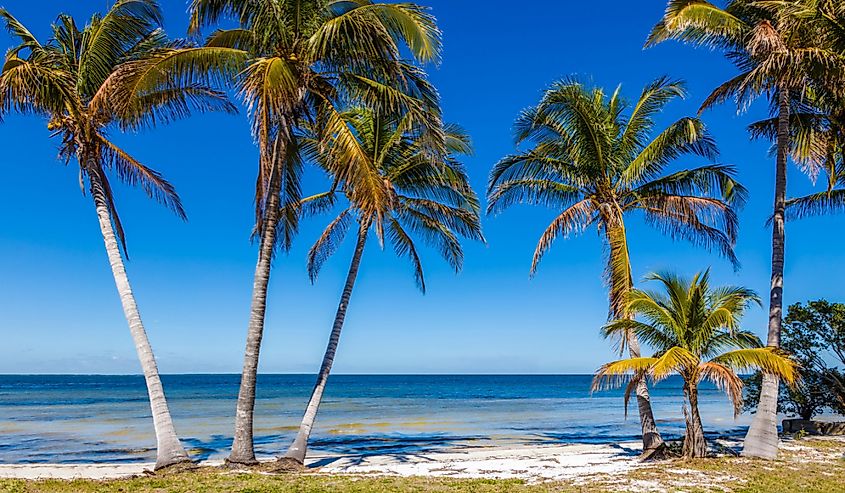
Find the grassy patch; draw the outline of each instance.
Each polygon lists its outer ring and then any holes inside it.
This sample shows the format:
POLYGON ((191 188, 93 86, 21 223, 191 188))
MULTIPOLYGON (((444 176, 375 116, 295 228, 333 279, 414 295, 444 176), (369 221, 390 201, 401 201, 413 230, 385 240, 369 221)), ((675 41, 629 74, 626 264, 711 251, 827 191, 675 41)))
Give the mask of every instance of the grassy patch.
POLYGON ((584 491, 583 489, 565 485, 526 485, 523 481, 441 479, 435 478, 358 477, 354 476, 233 474, 214 469, 209 469, 155 477, 145 477, 114 481, 96 481, 84 480, 68 481, 48 480, 44 481, 0 480, 0 491, 19 493, 59 492, 64 493, 115 492, 160 493, 164 492, 187 493, 192 492, 283 493, 375 493, 398 492, 431 493, 463 492, 468 493, 536 493, 555 492, 572 493, 584 491))

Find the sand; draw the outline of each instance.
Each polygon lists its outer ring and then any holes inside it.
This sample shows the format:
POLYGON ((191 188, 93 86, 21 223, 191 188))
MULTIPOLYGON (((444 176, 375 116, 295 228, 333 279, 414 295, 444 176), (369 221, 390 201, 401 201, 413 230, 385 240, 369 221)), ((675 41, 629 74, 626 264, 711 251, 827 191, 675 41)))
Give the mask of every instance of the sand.
MULTIPOLYGON (((621 473, 638 466, 639 443, 632 442, 619 444, 584 444, 456 449, 444 452, 358 456, 352 455, 317 455, 309 458, 306 464, 319 474, 368 474, 410 476, 433 476, 462 478, 523 479, 533 482, 587 476, 595 474, 610 474, 621 473)), ((0 478, 39 479, 113 479, 144 474, 152 469, 153 463, 118 464, 0 464, 0 478)), ((201 463, 208 466, 221 465, 220 460, 201 463)))

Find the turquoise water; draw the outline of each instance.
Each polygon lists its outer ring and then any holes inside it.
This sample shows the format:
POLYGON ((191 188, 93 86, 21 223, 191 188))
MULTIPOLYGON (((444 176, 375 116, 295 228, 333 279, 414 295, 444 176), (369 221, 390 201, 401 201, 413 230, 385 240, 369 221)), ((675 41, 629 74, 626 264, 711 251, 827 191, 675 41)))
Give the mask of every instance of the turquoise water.
MULTIPOLYGON (((425 452, 459 446, 584 442, 599 443, 638 439, 639 429, 635 407, 625 420, 621 390, 590 394, 590 375, 427 375, 339 375, 331 377, 313 436, 313 452, 368 454, 425 452)), ((50 462, 154 461, 154 437, 144 382, 142 376, 0 376, 0 463, 50 462)), ((178 433, 197 459, 224 457, 231 440, 239 375, 164 375, 163 382, 178 433)), ((292 439, 315 378, 309 375, 259 375, 255 429, 257 454, 270 455, 281 453, 292 439)), ((745 414, 735 420, 728 399, 711 386, 703 385, 700 400, 705 431, 716 434, 741 434, 751 419, 745 414)), ((683 425, 681 380, 670 378, 652 389, 655 414, 664 436, 681 436, 683 425)))

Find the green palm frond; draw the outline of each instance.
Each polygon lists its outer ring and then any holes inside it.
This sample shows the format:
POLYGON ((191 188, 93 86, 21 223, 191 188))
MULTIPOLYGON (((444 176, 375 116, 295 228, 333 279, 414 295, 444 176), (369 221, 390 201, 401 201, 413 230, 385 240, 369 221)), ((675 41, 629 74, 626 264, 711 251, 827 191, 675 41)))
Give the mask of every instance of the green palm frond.
POLYGON ((673 39, 707 46, 731 49, 741 45, 750 27, 741 18, 734 15, 730 12, 704 0, 669 0, 663 19, 653 29, 646 42, 646 46, 652 46, 666 40, 673 39))
POLYGON ((687 349, 680 346, 674 346, 665 351, 649 369, 650 374, 656 382, 662 380, 675 373, 679 373, 683 370, 699 365, 699 358, 687 349))
POLYGON ((719 156, 715 141, 698 118, 682 118, 672 124, 642 148, 641 138, 636 147, 641 149, 626 167, 620 178, 625 184, 639 184, 658 176, 667 166, 680 157, 686 155, 697 155, 713 160, 719 156))
POLYGON ((642 357, 640 358, 630 358, 616 361, 603 365, 596 371, 592 385, 592 391, 596 391, 608 389, 617 388, 622 385, 631 378, 635 374, 648 372, 659 359, 653 358, 642 357))
POLYGON ((739 372, 747 372, 759 370, 779 377, 789 384, 795 383, 799 377, 797 364, 776 348, 768 347, 761 348, 739 349, 722 354, 713 358, 712 361, 723 365, 739 372))
POLYGON ((163 21, 161 9, 155 0, 117 0, 107 14, 101 18, 94 16, 91 24, 87 27, 79 60, 77 89, 82 93, 91 96, 98 90, 129 51, 149 33, 162 25, 163 21))
POLYGON ((550 207, 556 207, 560 206, 567 207, 579 200, 581 190, 558 181, 547 179, 527 179, 514 179, 503 182, 495 187, 489 194, 488 213, 497 213, 513 205, 522 204, 540 205, 550 207))
MULTIPOLYGON (((601 335, 606 338, 610 338, 620 341, 625 341, 630 331, 637 336, 638 340, 654 348, 659 348, 659 351, 664 351, 679 344, 676 334, 667 330, 661 325, 654 325, 631 319, 619 319, 609 322, 601 329, 601 335)), ((624 352, 624 347, 621 343, 618 348, 620 353, 624 352)))
POLYGON ((20 43, 17 47, 12 50, 11 54, 15 56, 22 50, 27 49, 37 49, 43 47, 38 40, 30 31, 5 8, 0 8, 0 16, 5 24, 7 31, 19 39, 20 43))
POLYGON ((349 6, 337 15, 324 21, 309 39, 309 53, 313 59, 332 59, 347 53, 352 54, 360 59, 385 59, 398 58, 399 42, 405 43, 416 58, 424 62, 434 61, 438 58, 440 50, 440 33, 436 26, 435 19, 422 7, 412 4, 391 4, 363 1, 361 2, 344 2, 349 6), (354 33, 354 38, 348 35, 354 33))
POLYGON ((670 196, 653 196, 640 201, 645 210, 646 221, 673 239, 683 239, 697 246, 701 246, 710 251, 715 251, 731 262, 737 270, 739 266, 739 262, 733 251, 738 224, 738 220, 734 211, 722 202, 714 199, 686 196, 668 195, 670 196))

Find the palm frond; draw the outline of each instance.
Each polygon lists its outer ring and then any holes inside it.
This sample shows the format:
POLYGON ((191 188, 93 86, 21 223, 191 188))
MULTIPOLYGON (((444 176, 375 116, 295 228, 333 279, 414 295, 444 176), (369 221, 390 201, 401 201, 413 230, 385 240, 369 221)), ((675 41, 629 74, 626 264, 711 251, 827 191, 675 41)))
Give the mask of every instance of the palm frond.
POLYGON ((99 135, 99 141, 102 164, 107 169, 113 170, 121 181, 132 187, 139 186, 151 198, 171 210, 182 219, 186 221, 187 217, 175 188, 156 171, 146 167, 106 137, 99 135))
POLYGON ((665 351, 650 368, 649 372, 655 381, 660 381, 675 373, 679 373, 686 369, 697 367, 699 364, 699 358, 684 347, 678 346, 674 346, 665 351))
POLYGON ((831 189, 833 190, 819 192, 801 197, 789 199, 786 204, 786 216, 788 220, 793 220, 822 215, 840 213, 845 211, 845 190, 841 189, 831 189))
POLYGON ((387 220, 387 236, 392 245, 397 256, 402 257, 407 256, 413 265, 415 282, 420 290, 425 293, 426 289, 423 270, 422 263, 412 238, 395 218, 392 217, 387 220))
POLYGON ((106 80, 128 51, 151 32, 160 27, 164 23, 161 10, 156 0, 117 0, 103 18, 95 17, 86 29, 86 35, 83 42, 84 46, 79 60, 78 77, 78 87, 81 92, 92 96, 106 80))
POLYGON ((589 200, 582 200, 570 206, 554 219, 541 236, 535 249, 530 272, 532 276, 535 274, 540 261, 556 239, 561 235, 567 236, 571 234, 577 234, 585 230, 595 219, 594 209, 589 200))
POLYGON ((28 28, 11 14, 6 8, 0 8, 0 18, 2 18, 8 32, 20 40, 20 45, 12 50, 12 54, 16 56, 22 49, 36 49, 42 46, 36 37, 32 34, 28 28))
POLYGON ((316 281, 323 264, 337 251, 354 219, 353 213, 349 207, 340 213, 326 228, 321 235, 308 252, 307 259, 307 268, 309 277, 312 283, 316 281))
POLYGON ((715 357, 710 361, 721 364, 738 372, 745 372, 759 370, 777 376, 791 385, 799 379, 797 364, 778 349, 773 347, 760 348, 740 349, 728 352, 715 357))
POLYGON ((696 44, 714 47, 731 49, 741 45, 750 27, 741 19, 709 2, 702 0, 669 0, 663 19, 653 29, 646 42, 646 48, 670 39, 696 44))
POLYGON ((622 385, 634 375, 640 373, 647 373, 658 360, 657 358, 639 357, 641 358, 630 358, 611 362, 601 366, 596 372, 592 384, 591 391, 597 391, 616 388, 622 385))
POLYGON ((743 381, 733 370, 721 364, 714 362, 704 362, 699 367, 700 380, 707 380, 713 383, 720 390, 726 393, 734 407, 734 417, 738 416, 742 412, 743 398, 743 381))
POLYGON ((716 143, 702 122, 696 118, 682 118, 672 124, 646 145, 626 167, 620 178, 624 184, 640 184, 657 176, 673 161, 684 155, 695 155, 704 157, 708 159, 715 159, 719 156, 716 143))

